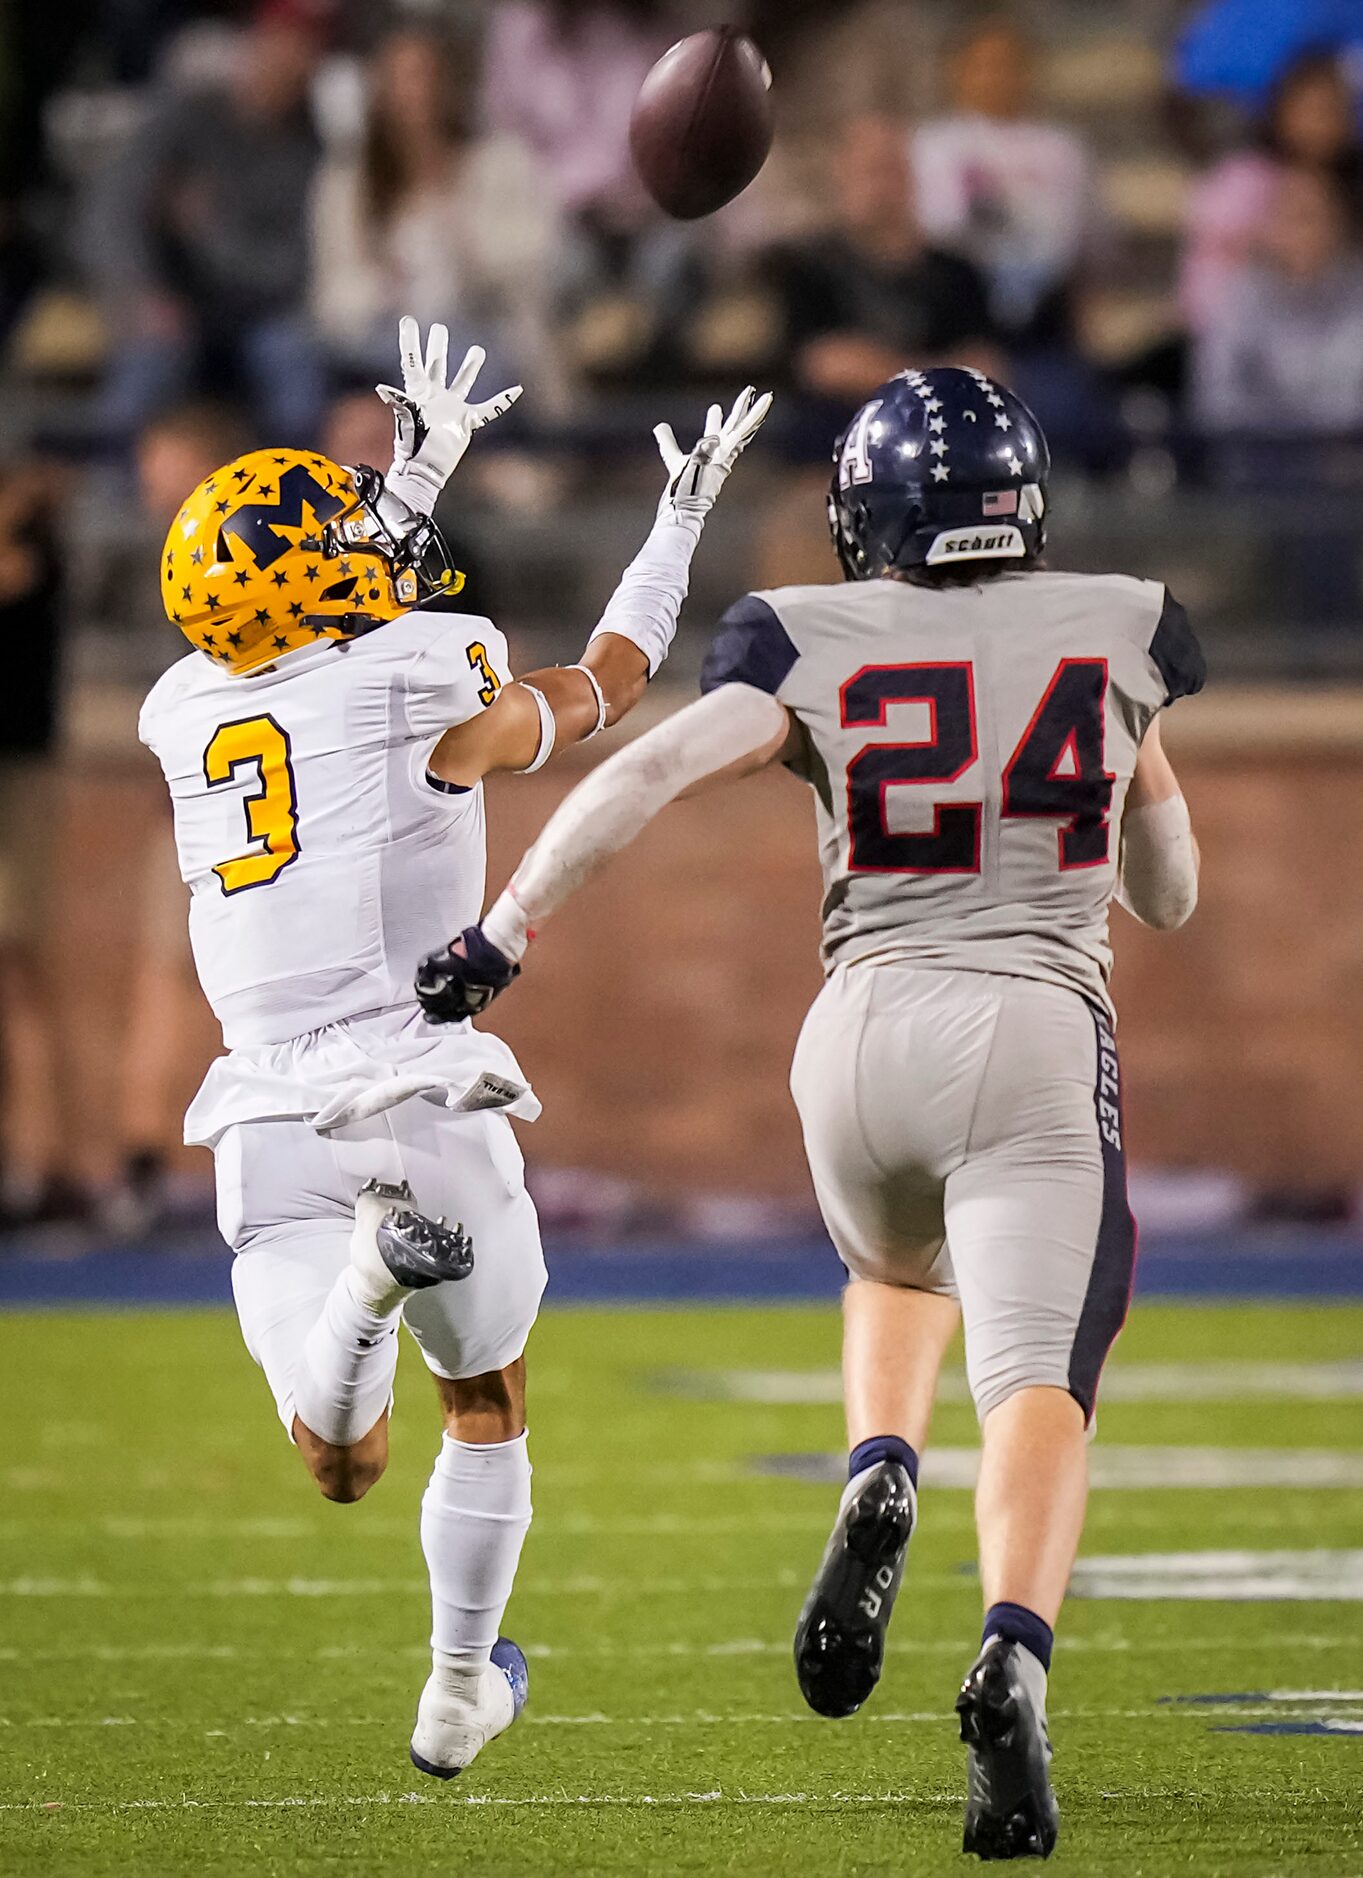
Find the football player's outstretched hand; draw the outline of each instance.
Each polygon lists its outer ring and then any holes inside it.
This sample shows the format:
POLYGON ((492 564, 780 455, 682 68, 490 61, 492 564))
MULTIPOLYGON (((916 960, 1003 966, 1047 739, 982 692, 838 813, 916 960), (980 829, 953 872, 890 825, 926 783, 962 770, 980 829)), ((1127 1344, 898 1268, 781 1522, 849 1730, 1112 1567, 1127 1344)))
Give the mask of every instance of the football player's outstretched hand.
POLYGON ((446 948, 428 954, 420 963, 415 978, 415 991, 429 1022, 452 1023, 481 1014, 500 993, 519 975, 521 969, 488 940, 479 925, 468 928, 446 948))
POLYGON ((487 354, 478 346, 471 347, 454 379, 447 383, 449 334, 445 324, 432 324, 423 357, 418 320, 406 315, 399 324, 399 344, 403 381, 401 388, 381 383, 377 393, 393 410, 395 422, 394 470, 420 475, 441 489, 466 452, 474 432, 505 413, 523 394, 518 384, 483 402, 472 402, 471 394, 487 354))
POLYGON ((679 446, 670 425, 658 425, 654 433, 670 479, 660 506, 660 514, 670 511, 703 520, 713 506, 737 460, 764 422, 773 402, 770 392, 759 397, 754 387, 747 387, 740 395, 726 420, 719 405, 710 407, 703 437, 689 454, 679 446))

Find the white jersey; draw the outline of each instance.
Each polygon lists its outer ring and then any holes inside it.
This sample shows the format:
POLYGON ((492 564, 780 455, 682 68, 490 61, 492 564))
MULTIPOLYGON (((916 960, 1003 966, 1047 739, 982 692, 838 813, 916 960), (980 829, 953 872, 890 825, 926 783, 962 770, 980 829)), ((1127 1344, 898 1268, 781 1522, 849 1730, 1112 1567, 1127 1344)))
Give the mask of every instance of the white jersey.
POLYGON ((505 639, 488 620, 419 610, 345 646, 330 641, 245 677, 220 671, 199 651, 178 662, 155 686, 143 706, 138 733, 159 758, 172 794, 180 871, 191 892, 190 933, 198 976, 232 1049, 277 1045, 358 1015, 414 1005, 412 981, 417 960, 479 917, 484 896, 486 859, 482 788, 456 792, 428 775, 427 763, 442 734, 486 709, 508 678, 505 639))
POLYGON ((1007 573, 971 586, 927 587, 894 580, 788 589, 748 597, 728 613, 704 667, 703 688, 741 681, 772 693, 804 727, 804 751, 794 766, 814 788, 824 880, 824 953, 826 966, 887 955, 927 966, 1030 977, 1071 987, 1108 1011, 1108 908, 1117 884, 1121 816, 1141 742, 1154 716, 1173 699, 1201 689, 1206 669, 1183 610, 1156 582, 1035 571, 1007 573))

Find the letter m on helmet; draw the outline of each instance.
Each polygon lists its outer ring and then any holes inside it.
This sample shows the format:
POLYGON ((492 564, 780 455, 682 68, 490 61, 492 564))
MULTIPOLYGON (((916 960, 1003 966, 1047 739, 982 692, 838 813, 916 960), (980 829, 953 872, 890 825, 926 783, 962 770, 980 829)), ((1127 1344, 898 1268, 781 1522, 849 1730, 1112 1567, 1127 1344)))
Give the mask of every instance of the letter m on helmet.
POLYGON ((304 506, 310 507, 319 525, 330 520, 345 506, 342 500, 328 491, 304 463, 296 463, 280 477, 276 500, 244 504, 222 522, 222 532, 241 541, 261 569, 267 568, 296 545, 279 532, 283 528, 298 529, 302 524, 304 506))

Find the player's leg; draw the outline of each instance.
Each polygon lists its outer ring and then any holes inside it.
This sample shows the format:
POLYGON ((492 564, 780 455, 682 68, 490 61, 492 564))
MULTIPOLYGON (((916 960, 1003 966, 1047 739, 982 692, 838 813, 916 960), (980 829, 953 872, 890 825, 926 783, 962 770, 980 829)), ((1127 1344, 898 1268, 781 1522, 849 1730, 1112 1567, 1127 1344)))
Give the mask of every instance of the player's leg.
POLYGON ((941 1363, 959 1324, 959 1308, 950 1293, 919 1290, 853 1277, 844 1291, 842 1373, 849 1453, 881 1436, 896 1436, 920 1454, 927 1441, 941 1363))
POLYGON ((522 1653, 500 1633, 531 1519, 531 1476, 525 1410, 525 1346, 539 1308, 546 1277, 533 1203, 525 1189, 520 1153, 508 1122, 500 1116, 449 1117, 423 1103, 410 1103, 390 1118, 410 1180, 422 1198, 443 1193, 458 1207, 480 1253, 469 1280, 414 1299, 405 1316, 437 1384, 443 1414, 443 1438, 422 1503, 421 1535, 432 1591, 432 1670, 420 1699, 411 1752, 419 1769, 443 1779, 457 1773, 514 1720, 526 1698, 527 1678, 522 1653))
POLYGON ((392 1173, 386 1131, 369 1124, 341 1149, 299 1121, 247 1123, 227 1129, 215 1153, 221 1229, 236 1252, 232 1283, 248 1348, 266 1372, 287 1430, 324 1496, 346 1504, 359 1500, 382 1474, 387 1458, 387 1417, 397 1356, 397 1329, 403 1307, 418 1290, 465 1276, 472 1261, 467 1241, 419 1213, 405 1188, 371 1178, 360 1187, 354 1169, 357 1158, 392 1173))
POLYGON ((883 1053, 895 1051, 902 1024, 882 1006, 894 983, 872 971, 838 974, 820 997, 803 1030, 792 1076, 813 1180, 825 1222, 850 1276, 844 1299, 843 1371, 849 1446, 848 1479, 825 1552, 796 1629, 796 1676, 808 1704, 829 1718, 851 1715, 867 1700, 881 1673, 886 1633, 900 1586, 917 1509, 917 1475, 943 1356, 959 1321, 943 1254, 942 1175, 900 1127, 907 1110, 900 1100, 889 1117, 877 1113, 876 1073, 883 1053))
POLYGON ((985 1614, 981 1651, 957 1702, 971 1761, 965 1847, 987 1857, 1046 1856, 1054 1845, 1058 1818, 1049 1781, 1050 1744, 1045 1709, 1053 1634, 1082 1530, 1087 1484, 1086 1428, 1103 1362, 1126 1313, 1134 1255, 1134 1231, 1127 1202, 1116 1056, 1108 1027, 1076 996, 1021 982, 1006 1000, 966 1159, 947 1183, 947 1219, 965 1319, 967 1367, 984 1433, 977 1507, 985 1614))

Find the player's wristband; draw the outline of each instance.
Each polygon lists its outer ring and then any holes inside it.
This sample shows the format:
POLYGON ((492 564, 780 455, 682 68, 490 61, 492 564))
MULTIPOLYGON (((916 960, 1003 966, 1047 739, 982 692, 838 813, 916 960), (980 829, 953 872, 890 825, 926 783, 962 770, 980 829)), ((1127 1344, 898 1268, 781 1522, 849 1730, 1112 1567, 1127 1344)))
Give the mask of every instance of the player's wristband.
POLYGON ((384 478, 385 487, 411 510, 428 517, 432 515, 446 479, 431 471, 414 459, 410 459, 400 464, 395 462, 384 478))
POLYGON ((538 708, 540 720, 540 739, 535 756, 520 774, 533 774, 545 765, 553 753, 556 737, 556 720, 552 707, 544 694, 535 687, 520 680, 522 688, 534 698, 538 708))
POLYGON ((594 694, 598 709, 597 721, 593 729, 581 741, 590 741, 605 728, 608 713, 606 699, 600 683, 595 674, 588 666, 579 662, 564 669, 580 671, 587 679, 594 694))

